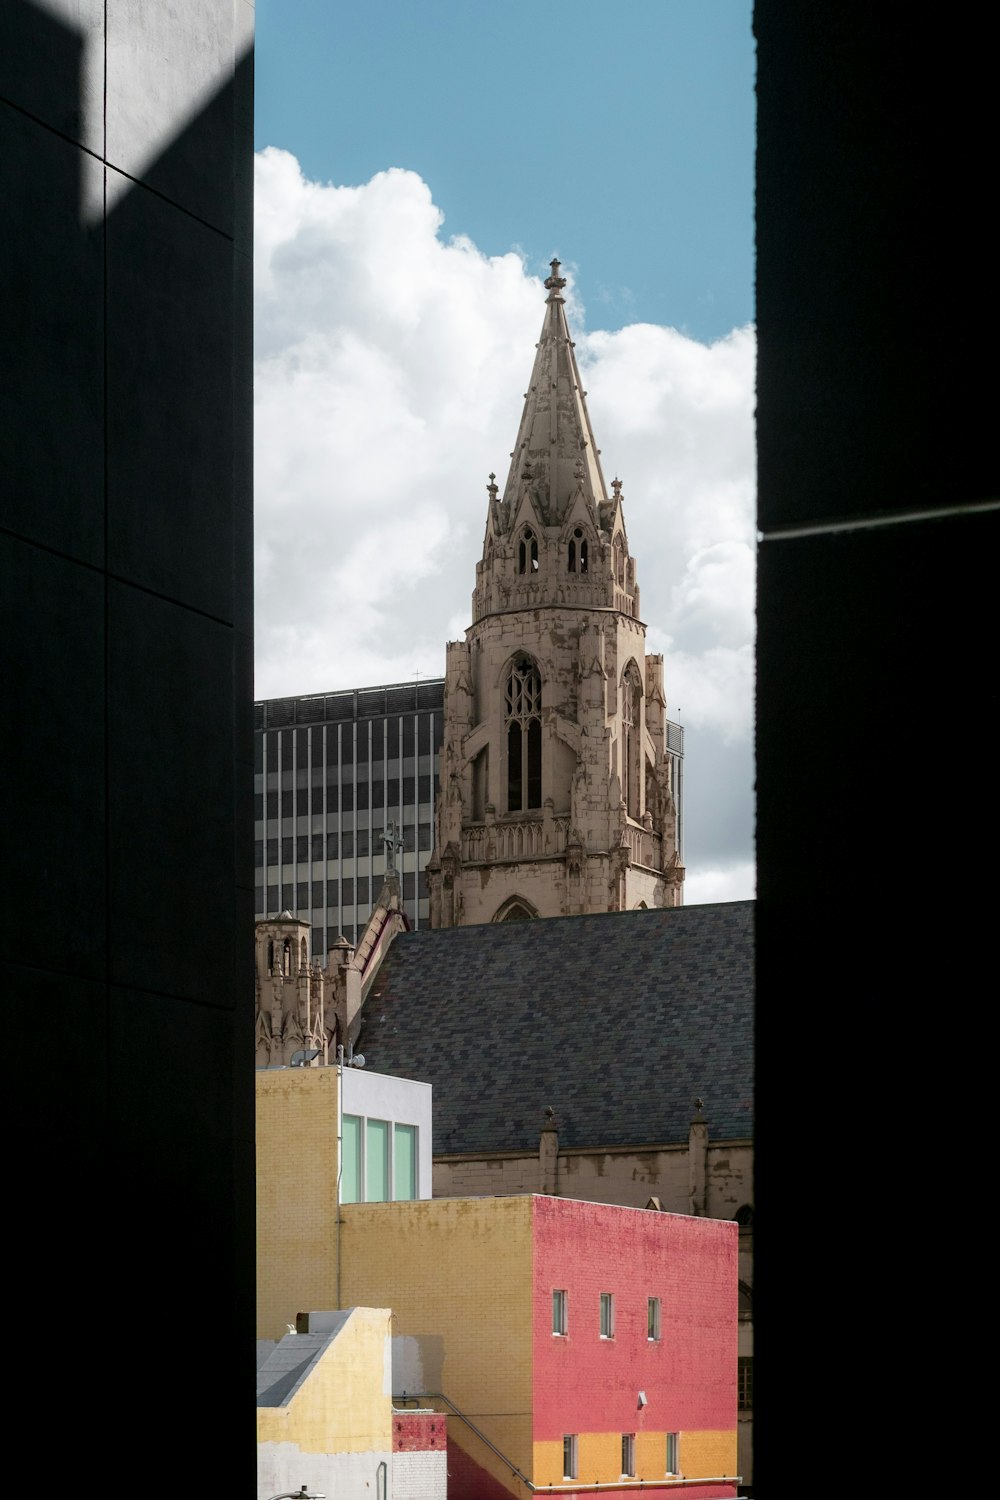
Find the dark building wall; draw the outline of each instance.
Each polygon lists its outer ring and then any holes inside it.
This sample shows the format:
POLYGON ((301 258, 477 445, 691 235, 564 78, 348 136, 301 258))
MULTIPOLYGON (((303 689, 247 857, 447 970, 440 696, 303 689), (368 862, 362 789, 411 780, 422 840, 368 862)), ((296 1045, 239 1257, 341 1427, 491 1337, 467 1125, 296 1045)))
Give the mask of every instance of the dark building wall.
POLYGON ((252 6, 244 0, 188 0, 171 8, 119 0, 3 0, 0 66, 5 378, 0 383, 0 593, 6 801, 0 939, 14 1100, 8 1252, 19 1326, 40 1328, 44 1306, 67 1336, 28 1345, 18 1379, 40 1405, 59 1404, 57 1451, 32 1455, 31 1480, 65 1486, 133 1481, 153 1495, 254 1488, 253 1374, 252 777, 252 468, 251 435, 252 6), (212 1329, 211 1393, 203 1403, 214 1437, 193 1454, 175 1417, 207 1329, 212 1329))
POLYGON ((943 1327, 963 1327, 944 1267, 961 1243, 962 1284, 980 1286, 974 1236, 958 1227, 971 1167, 965 1147, 991 1085, 981 1077, 975 1038, 994 922, 988 872, 996 842, 992 725, 996 717, 995 580, 999 538, 995 396, 980 351, 996 348, 996 274, 985 204, 995 172, 987 23, 967 5, 949 8, 755 0, 758 58, 757 253, 759 521, 757 759, 757 1020, 755 1485, 766 1495, 857 1486, 848 1466, 867 1449, 876 1487, 906 1485, 885 1470, 893 1434, 910 1427, 922 1393, 909 1377, 943 1327), (851 1411, 848 1428, 822 1421, 832 1411, 851 1411), (867 1435, 857 1452, 832 1436, 867 1435))

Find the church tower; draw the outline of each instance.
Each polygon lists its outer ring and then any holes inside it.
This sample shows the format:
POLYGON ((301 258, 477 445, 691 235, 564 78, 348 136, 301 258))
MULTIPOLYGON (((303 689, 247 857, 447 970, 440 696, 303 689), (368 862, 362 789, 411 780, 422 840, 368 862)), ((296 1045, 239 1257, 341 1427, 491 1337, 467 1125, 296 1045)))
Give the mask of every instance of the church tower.
POLYGON ((448 643, 435 853, 427 866, 432 927, 680 904, 684 871, 678 858, 676 797, 667 745, 662 656, 646 655, 634 560, 628 550, 621 481, 614 479, 608 495, 566 320, 559 261, 552 260, 543 326, 503 497, 491 474, 483 557, 477 565, 472 624, 464 641, 448 643))

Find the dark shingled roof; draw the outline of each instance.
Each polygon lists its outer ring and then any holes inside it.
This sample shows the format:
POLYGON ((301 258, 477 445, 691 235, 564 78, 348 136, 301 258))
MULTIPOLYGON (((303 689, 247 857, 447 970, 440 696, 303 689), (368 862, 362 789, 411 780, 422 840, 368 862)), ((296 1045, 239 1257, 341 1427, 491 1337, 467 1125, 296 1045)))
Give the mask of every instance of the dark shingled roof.
POLYGON ((684 1143, 700 1096, 711 1139, 745 1138, 752 1135, 753 901, 667 909, 588 915, 400 934, 387 952, 366 1004, 358 1046, 373 1071, 430 1082, 433 1090, 434 1154, 537 1149, 546 1105, 554 1108, 561 1148, 684 1143))

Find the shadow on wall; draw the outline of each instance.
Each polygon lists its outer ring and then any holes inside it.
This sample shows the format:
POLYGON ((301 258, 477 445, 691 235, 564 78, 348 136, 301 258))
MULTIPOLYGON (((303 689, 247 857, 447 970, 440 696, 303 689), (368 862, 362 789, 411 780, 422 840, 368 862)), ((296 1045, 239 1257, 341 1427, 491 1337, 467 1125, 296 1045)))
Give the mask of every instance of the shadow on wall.
POLYGON ((426 1393, 438 1393, 444 1391, 444 1338, 438 1335, 398 1336, 392 1338, 392 1393, 394 1397, 416 1396, 426 1393))
MULTIPOLYGON (((18 702, 4 752, 12 787, 5 830, 18 856, 17 901, 4 901, 1 925, 5 992, 45 1027, 44 1068, 12 1070, 20 1145, 11 1162, 20 1221, 32 1227, 16 1280, 30 1304, 49 1300, 54 1285, 38 1246, 73 1244, 58 1263, 59 1298, 113 1326, 140 1284, 161 1328, 192 1331, 210 1321, 216 1336, 219 1454, 201 1461, 205 1486, 230 1488, 242 1464, 253 1487, 253 1403, 246 1355, 253 1329, 253 1161, 252 978, 244 935, 252 924, 252 525, 251 382, 252 52, 234 58, 233 14, 253 16, 242 0, 205 0, 176 14, 101 0, 7 1, 0 58, 1 186, 9 224, 2 260, 5 337, 18 378, 0 383, 0 595, 4 691, 18 702), (176 128, 169 97, 142 73, 202 77, 199 110, 176 128), (110 181, 109 213, 91 217, 110 181), (153 128, 165 145, 148 159, 153 128)), ((92 1344, 90 1383, 115 1385, 115 1440, 157 1450, 163 1491, 187 1487, 189 1463, 157 1439, 181 1373, 161 1337, 130 1341, 128 1382, 117 1377, 121 1347, 92 1344)), ((62 1412, 64 1451, 92 1449, 91 1417, 62 1412)), ((28 1381, 44 1389, 52 1370, 30 1369, 28 1381)))

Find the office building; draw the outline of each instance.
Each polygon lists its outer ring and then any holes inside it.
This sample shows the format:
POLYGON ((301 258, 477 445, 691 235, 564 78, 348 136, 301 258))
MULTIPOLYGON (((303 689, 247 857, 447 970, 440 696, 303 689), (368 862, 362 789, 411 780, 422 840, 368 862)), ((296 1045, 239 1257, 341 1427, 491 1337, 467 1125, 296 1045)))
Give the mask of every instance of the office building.
POLYGON ((259 701, 255 706, 255 912, 258 919, 288 911, 311 924, 311 956, 322 960, 341 935, 353 946, 359 938, 379 893, 386 869, 388 827, 394 825, 392 859, 399 874, 404 910, 413 929, 428 925, 429 914, 425 870, 432 848, 444 688, 443 679, 259 701))

